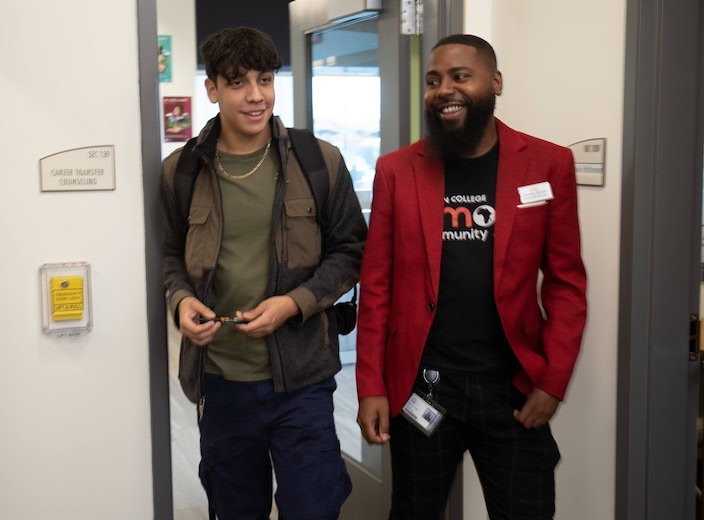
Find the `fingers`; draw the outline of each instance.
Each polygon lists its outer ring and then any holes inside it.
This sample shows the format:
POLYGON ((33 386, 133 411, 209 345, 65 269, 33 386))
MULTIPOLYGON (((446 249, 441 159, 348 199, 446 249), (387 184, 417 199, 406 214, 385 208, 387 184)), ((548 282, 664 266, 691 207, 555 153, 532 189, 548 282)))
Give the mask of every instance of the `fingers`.
MULTIPOLYGON (((290 296, 277 296, 266 300, 253 309, 245 312, 236 310, 235 314, 243 323, 232 326, 248 336, 254 338, 261 338, 271 334, 288 319, 299 312, 298 306, 290 296)), ((179 304, 178 312, 181 332, 198 345, 204 345, 210 342, 222 324, 218 321, 199 324, 199 317, 212 318, 216 316, 214 312, 194 297, 185 297, 179 304)))
POLYGON ((199 317, 202 316, 209 318, 215 317, 215 313, 201 302, 193 297, 187 297, 180 301, 178 307, 180 331, 195 344, 201 346, 205 345, 211 342, 216 332, 221 327, 221 323, 212 321, 201 324, 199 322, 199 317))
POLYGON ((515 409, 513 413, 514 419, 521 423, 525 428, 536 428, 541 427, 548 423, 554 414, 560 401, 553 396, 537 388, 536 388, 527 396, 526 401, 520 411, 515 409))
POLYGON ((386 413, 380 414, 378 418, 378 423, 376 428, 376 432, 382 442, 387 442, 390 438, 389 429, 390 431, 390 421, 389 414, 387 409, 386 413))
POLYGON ((376 397, 363 398, 360 402, 357 421, 363 436, 368 443, 373 444, 382 444, 388 441, 390 437, 389 432, 389 413, 388 398, 380 396, 376 397))
POLYGON ((204 346, 210 343, 221 326, 221 322, 214 322, 210 321, 203 324, 198 325, 186 330, 182 327, 181 331, 195 344, 199 346, 204 346))
POLYGON ((237 329, 253 338, 258 338, 267 336, 271 334, 287 320, 299 312, 298 307, 294 300, 288 296, 278 296, 269 298, 261 303, 254 309, 240 313, 239 311, 235 314, 245 322, 244 324, 234 325, 237 329))

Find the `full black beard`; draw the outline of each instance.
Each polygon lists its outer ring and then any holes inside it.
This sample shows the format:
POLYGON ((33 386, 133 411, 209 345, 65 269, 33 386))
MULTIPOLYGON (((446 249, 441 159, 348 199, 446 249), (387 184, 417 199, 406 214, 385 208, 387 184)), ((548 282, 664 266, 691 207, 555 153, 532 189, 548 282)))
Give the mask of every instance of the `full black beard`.
POLYGON ((446 160, 473 155, 480 144, 488 124, 493 116, 495 105, 495 95, 492 91, 476 102, 462 95, 462 100, 466 106, 466 115, 462 125, 452 128, 448 128, 437 111, 426 107, 425 112, 425 118, 427 130, 427 142, 431 152, 446 160))

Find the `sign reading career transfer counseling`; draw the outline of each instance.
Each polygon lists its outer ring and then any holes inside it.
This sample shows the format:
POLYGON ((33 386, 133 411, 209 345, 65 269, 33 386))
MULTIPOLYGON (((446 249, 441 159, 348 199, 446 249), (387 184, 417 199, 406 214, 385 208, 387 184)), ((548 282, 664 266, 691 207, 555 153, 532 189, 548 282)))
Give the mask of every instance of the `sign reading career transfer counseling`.
POLYGON ((40 159, 41 191, 82 191, 115 190, 115 178, 114 145, 105 145, 103 146, 93 146, 62 151, 40 159))

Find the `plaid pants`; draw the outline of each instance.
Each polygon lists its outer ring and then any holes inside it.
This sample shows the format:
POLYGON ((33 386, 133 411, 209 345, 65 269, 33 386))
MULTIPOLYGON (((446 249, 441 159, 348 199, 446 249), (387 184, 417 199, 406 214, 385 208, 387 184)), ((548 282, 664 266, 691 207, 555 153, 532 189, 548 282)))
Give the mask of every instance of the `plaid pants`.
MULTIPOLYGON (((391 520, 434 520, 440 518, 446 504, 454 476, 465 451, 469 451, 475 464, 482 487, 489 516, 493 520, 548 520, 554 518, 554 469, 561 456, 548 425, 535 429, 526 429, 513 418, 513 409, 520 409, 526 398, 505 378, 491 378, 444 372, 433 390, 433 399, 447 410, 446 416, 430 439, 400 415, 391 420, 392 494, 391 520)), ((422 380, 422 367, 415 388, 427 394, 427 384, 422 380)))

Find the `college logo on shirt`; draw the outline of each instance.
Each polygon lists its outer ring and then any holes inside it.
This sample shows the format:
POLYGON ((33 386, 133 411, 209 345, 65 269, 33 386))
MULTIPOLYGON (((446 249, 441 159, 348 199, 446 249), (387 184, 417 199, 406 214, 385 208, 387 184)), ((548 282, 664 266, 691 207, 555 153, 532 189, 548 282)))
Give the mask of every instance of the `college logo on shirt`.
POLYGON ((496 218, 495 208, 487 204, 475 205, 487 200, 486 195, 472 196, 455 195, 451 197, 445 197, 445 206, 444 211, 445 219, 443 235, 443 241, 471 241, 478 240, 485 243, 489 236, 489 229, 494 225, 496 218))

